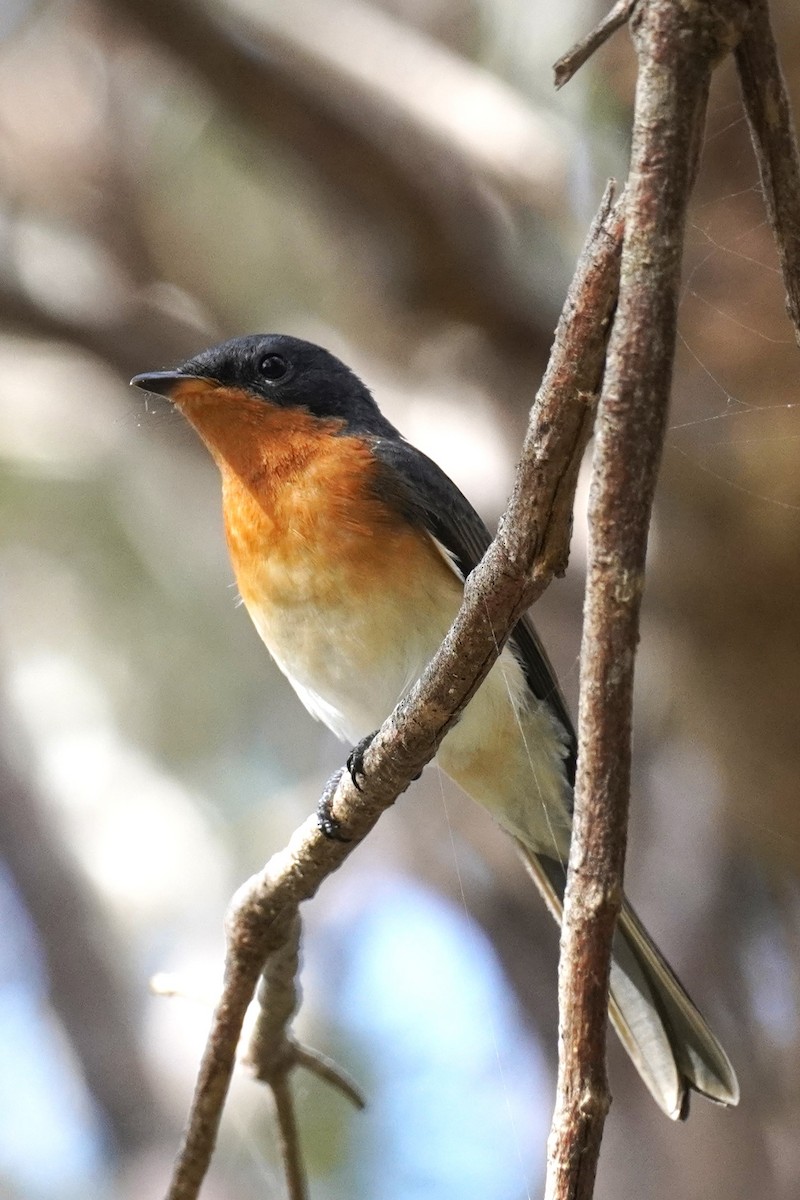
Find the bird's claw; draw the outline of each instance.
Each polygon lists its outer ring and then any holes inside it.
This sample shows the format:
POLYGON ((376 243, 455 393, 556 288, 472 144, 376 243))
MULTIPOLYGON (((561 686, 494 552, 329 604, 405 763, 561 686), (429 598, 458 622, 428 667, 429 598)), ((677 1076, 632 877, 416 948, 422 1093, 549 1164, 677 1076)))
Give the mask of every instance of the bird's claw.
POLYGON ((366 773, 364 767, 364 756, 375 736, 375 731, 361 739, 351 751, 346 761, 346 766, 353 784, 357 791, 362 792, 360 780, 366 779, 366 773))
POLYGON ((334 815, 332 809, 333 799, 342 773, 340 769, 327 781, 317 807, 316 813, 317 825, 323 835, 330 840, 346 843, 352 840, 344 831, 344 826, 334 815))
MULTIPOLYGON (((316 814, 318 827, 326 838, 346 843, 353 840, 344 833, 343 825, 332 813, 333 800, 342 772, 338 771, 327 781, 317 808, 316 814)), ((364 767, 364 756, 375 736, 374 732, 361 739, 353 748, 346 761, 346 768, 357 791, 362 792, 361 781, 367 777, 364 767)), ((419 779, 421 771, 412 778, 419 779)))

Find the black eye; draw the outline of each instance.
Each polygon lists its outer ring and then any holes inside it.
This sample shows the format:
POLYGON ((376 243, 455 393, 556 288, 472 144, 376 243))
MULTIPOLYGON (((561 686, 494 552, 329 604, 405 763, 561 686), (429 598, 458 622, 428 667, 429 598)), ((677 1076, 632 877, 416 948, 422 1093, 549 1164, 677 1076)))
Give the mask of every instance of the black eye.
POLYGON ((290 369, 290 365, 281 355, 272 353, 265 356, 259 361, 258 368, 260 375, 269 382, 278 382, 287 376, 290 369))

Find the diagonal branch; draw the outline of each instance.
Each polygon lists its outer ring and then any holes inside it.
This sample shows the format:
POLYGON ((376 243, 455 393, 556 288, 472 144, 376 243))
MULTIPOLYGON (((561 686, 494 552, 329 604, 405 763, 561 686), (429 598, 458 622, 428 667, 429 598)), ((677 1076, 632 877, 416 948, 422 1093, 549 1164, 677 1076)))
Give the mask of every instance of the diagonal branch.
POLYGON ((117 1153, 139 1153, 170 1124, 165 1107, 150 1078, 135 1031, 136 1025, 130 1005, 131 988, 126 979, 125 958, 95 895, 69 851, 45 797, 15 761, 20 752, 20 738, 4 707, 0 707, 0 840, 4 870, 10 871, 21 900, 36 927, 37 945, 44 958, 50 1001, 57 1015, 87 1087, 103 1117, 103 1127, 117 1153))
POLYGON ((225 982, 199 1072, 188 1127, 168 1193, 168 1200, 192 1200, 197 1196, 212 1155, 243 1020, 266 958, 291 939, 299 903, 312 897, 324 879, 338 867, 435 752, 439 742, 485 677, 519 616, 566 566, 575 482, 581 457, 591 431, 595 395, 601 382, 608 328, 616 297, 623 220, 621 204, 612 206, 610 188, 587 240, 558 326, 551 362, 534 405, 511 500, 497 537, 467 582, 464 603, 447 638, 421 680, 376 735, 365 756, 366 779, 359 794, 345 771, 331 781, 329 799, 354 840, 347 843, 325 840, 312 817, 297 830, 286 847, 240 889, 230 908, 225 982))

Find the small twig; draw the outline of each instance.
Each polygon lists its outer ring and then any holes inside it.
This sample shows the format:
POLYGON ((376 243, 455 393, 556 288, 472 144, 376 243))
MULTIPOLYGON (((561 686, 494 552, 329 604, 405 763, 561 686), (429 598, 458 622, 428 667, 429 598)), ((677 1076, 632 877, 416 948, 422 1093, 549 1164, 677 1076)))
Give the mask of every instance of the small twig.
POLYGON ((711 72, 722 50, 733 45, 745 12, 738 0, 694 4, 666 0, 640 0, 632 26, 639 64, 619 301, 610 342, 599 412, 590 501, 590 548, 581 660, 578 773, 562 931, 559 979, 559 1066, 557 1099, 549 1141, 546 1200, 591 1200, 603 1128, 610 1101, 605 1062, 609 969, 613 934, 622 898, 630 773, 633 676, 650 516, 665 432, 675 346, 680 270, 688 200, 696 172, 711 72))
POLYGON ((274 1100, 282 1159, 284 1168, 289 1200, 308 1200, 308 1191, 307 1180, 301 1153, 293 1099, 291 1093, 287 1071, 283 1071, 271 1077, 270 1086, 274 1100))
POLYGON ((287 928, 286 941, 266 960, 259 989, 259 1012, 246 1059, 257 1078, 268 1086, 272 1093, 277 1121, 279 1146, 290 1200, 308 1200, 308 1187, 300 1147, 294 1105, 288 1077, 295 1063, 294 1047, 287 1029, 299 1003, 298 975, 301 920, 298 912, 287 928))
POLYGON ((800 157, 788 94, 779 61, 766 0, 752 0, 752 14, 735 53, 742 93, 763 187, 766 206, 779 254, 787 296, 787 310, 794 326, 796 340, 800 343, 800 157))
POLYGON ((301 931, 300 916, 297 912, 285 943, 268 958, 263 970, 258 997, 260 1009, 245 1061, 251 1066, 256 1078, 270 1085, 273 1077, 300 1065, 337 1090, 361 1110, 365 1107, 364 1097, 353 1080, 323 1053, 299 1043, 287 1030, 299 1004, 300 994, 298 979, 300 960, 299 950, 301 931))
POLYGON ((312 1048, 296 1043, 294 1047, 294 1054, 297 1065, 302 1066, 337 1090, 359 1110, 366 1108, 366 1100, 363 1094, 351 1077, 345 1072, 329 1057, 312 1048))
POLYGON ((574 45, 553 65, 555 88, 558 90, 568 82, 578 70, 610 36, 630 20, 634 9, 639 0, 617 0, 610 12, 595 27, 592 31, 574 45))
POLYGON ((594 397, 601 380, 609 322, 616 299, 623 220, 620 205, 613 206, 610 189, 588 238, 559 323, 551 361, 535 403, 511 499, 496 539, 468 581, 464 602, 453 627, 420 681, 380 730, 365 754, 366 777, 359 794, 346 771, 340 774, 333 796, 337 816, 346 823, 351 842, 330 841, 322 836, 312 816, 295 832, 286 848, 275 855, 234 897, 227 924, 228 948, 224 985, 200 1068, 187 1129, 167 1195, 169 1200, 195 1200, 211 1159, 244 1016, 266 958, 291 939, 297 909, 342 862, 435 752, 437 745, 491 667, 519 616, 566 565, 575 481, 593 418, 594 397))

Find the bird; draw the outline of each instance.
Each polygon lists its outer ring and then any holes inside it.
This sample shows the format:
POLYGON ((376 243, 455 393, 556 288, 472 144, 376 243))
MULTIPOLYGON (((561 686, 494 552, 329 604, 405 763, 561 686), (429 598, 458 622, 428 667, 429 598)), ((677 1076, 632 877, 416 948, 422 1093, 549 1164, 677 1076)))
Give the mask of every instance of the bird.
MULTIPOLYGON (((261 639, 311 715, 356 748, 348 762, 356 784, 363 769, 363 747, 423 672, 445 636, 461 604, 465 581, 492 541, 488 529, 469 501, 438 465, 407 441, 381 412, 369 389, 349 367, 321 346, 283 334, 251 334, 206 349, 175 368, 135 376, 131 382, 143 390, 167 397, 197 432, 220 471, 226 539, 239 593, 261 639)), ((439 766, 516 840, 530 873, 552 913, 561 920, 578 743, 568 708, 544 647, 526 613, 458 723, 444 736, 436 755, 439 766)), ((692 1091, 728 1107, 738 1103, 739 1085, 728 1056, 625 897, 614 936, 608 1013, 623 1045, 660 1108, 672 1119, 686 1118, 692 1091)))

